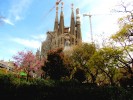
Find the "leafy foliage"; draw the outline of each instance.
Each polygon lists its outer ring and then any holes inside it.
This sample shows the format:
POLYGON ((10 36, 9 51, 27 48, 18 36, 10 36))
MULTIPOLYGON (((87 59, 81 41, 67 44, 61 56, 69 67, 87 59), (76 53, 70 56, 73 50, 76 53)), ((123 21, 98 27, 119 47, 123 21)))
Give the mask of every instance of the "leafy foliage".
POLYGON ((78 68, 74 74, 74 79, 76 79, 80 82, 82 82, 86 80, 86 76, 84 70, 79 69, 78 68))
MULTIPOLYGON (((130 74, 131 77, 129 78, 133 77, 133 70, 131 66, 131 63, 133 66, 133 55, 132 57, 133 50, 132 45, 133 47, 133 39, 132 41, 133 37, 132 39, 133 33, 133 17, 131 11, 129 16, 128 14, 126 17, 124 17, 120 18, 118 22, 120 27, 119 31, 115 34, 114 35, 113 34, 111 38, 114 42, 115 41, 116 44, 115 47, 119 47, 123 52, 123 56, 119 57, 122 58, 118 60, 121 62, 121 65, 125 71, 123 74, 124 75, 125 73, 129 73, 125 75, 128 76, 130 74)), ((122 6, 125 7, 125 12, 127 12, 126 10, 126 6, 122 6)))
POLYGON ((105 47, 96 52, 95 53, 91 59, 90 62, 90 64, 100 70, 101 74, 102 75, 107 77, 105 78, 109 79, 105 81, 110 81, 108 82, 112 84, 110 85, 114 85, 114 84, 116 80, 115 81, 116 76, 119 77, 116 75, 120 74, 118 72, 119 59, 117 58, 122 55, 122 52, 118 49, 113 48, 109 47, 105 47))
POLYGON ((68 73, 68 72, 67 68, 64 67, 63 58, 64 55, 63 54, 62 48, 57 48, 59 49, 49 51, 48 55, 47 56, 47 62, 44 64, 46 65, 41 68, 46 72, 46 76, 50 76, 51 79, 58 80, 62 78, 60 77, 65 77, 68 73))
POLYGON ((41 72, 41 69, 40 71, 42 64, 43 66, 43 64, 45 60, 43 59, 39 59, 35 56, 37 55, 34 55, 32 51, 28 51, 24 52, 25 51, 19 51, 21 52, 17 52, 19 53, 14 56, 13 55, 13 59, 14 59, 17 66, 16 70, 21 71, 23 71, 27 73, 27 80, 30 75, 30 73, 34 73, 33 72, 35 73, 36 71, 36 74, 39 74, 38 71, 41 72))
MULTIPOLYGON (((83 79, 88 81, 88 80, 93 83, 95 83, 97 75, 98 75, 98 70, 94 68, 96 67, 94 67, 89 65, 88 63, 91 58, 96 51, 96 47, 95 44, 90 44, 85 43, 81 44, 75 47, 74 48, 71 55, 72 62, 73 68, 74 66, 73 70, 76 75, 77 76, 79 76, 81 75, 77 75, 78 73, 81 74, 82 71, 82 76, 83 76, 87 77, 82 79, 83 82, 83 79)), ((73 77, 79 80, 78 77, 76 77, 75 76, 73 77)))
POLYGON ((76 81, 57 81, 38 79, 31 82, 23 81, 19 81, 15 83, 13 81, 17 79, 12 76, 13 75, 0 75, 0 90, 1 88, 0 94, 0 98, 4 98, 4 100, 13 99, 18 100, 16 99, 22 100, 26 99, 39 100, 46 100, 57 99, 70 100, 74 99, 75 100, 79 100, 88 98, 90 100, 132 100, 133 98, 132 90, 130 89, 125 89, 121 87, 113 87, 109 86, 99 87, 88 84, 80 83, 76 81))

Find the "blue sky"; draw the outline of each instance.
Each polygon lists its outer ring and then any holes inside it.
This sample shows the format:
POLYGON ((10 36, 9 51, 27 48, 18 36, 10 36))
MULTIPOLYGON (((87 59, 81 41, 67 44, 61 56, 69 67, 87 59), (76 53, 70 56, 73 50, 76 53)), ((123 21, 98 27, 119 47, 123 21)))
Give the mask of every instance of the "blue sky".
MULTIPOLYGON (((50 12, 51 7, 52 9, 55 5, 56 0, 0 0, 0 15, 4 16, 3 21, 4 22, 0 24, 0 37, 1 35, 0 42, 0 60, 11 60, 13 55, 15 55, 18 51, 27 50, 33 50, 34 52, 41 46, 41 42, 45 40, 46 36, 47 35, 45 33, 49 30, 53 30, 54 26, 55 14, 55 9, 54 9, 50 12)), ((71 8, 71 4, 74 3, 74 9, 79 8, 80 10, 81 19, 81 23, 82 27, 81 28, 83 41, 87 42, 91 42, 90 34, 89 17, 83 17, 84 12, 85 13, 90 13, 92 16, 92 31, 94 40, 97 42, 101 41, 103 38, 115 33, 118 30, 117 19, 123 15, 121 14, 112 14, 111 11, 113 9, 119 4, 121 0, 70 0, 62 0, 64 3, 65 26, 69 26, 70 24, 71 8)), ((60 9, 61 5, 59 5, 59 15, 60 13, 60 9)), ((128 0, 126 1, 132 2, 132 0, 128 0)))

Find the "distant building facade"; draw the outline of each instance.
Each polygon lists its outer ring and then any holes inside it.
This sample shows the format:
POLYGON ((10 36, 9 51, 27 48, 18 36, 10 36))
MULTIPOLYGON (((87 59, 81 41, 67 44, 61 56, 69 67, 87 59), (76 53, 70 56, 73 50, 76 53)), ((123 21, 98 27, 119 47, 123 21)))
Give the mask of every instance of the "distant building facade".
POLYGON ((10 71, 8 70, 13 71, 16 66, 15 66, 14 62, 10 61, 6 62, 8 61, 0 60, 0 68, 7 69, 8 71, 10 71))
POLYGON ((58 21, 58 4, 60 3, 56 2, 56 15, 54 25, 54 30, 52 31, 48 31, 47 34, 46 40, 42 42, 41 49, 41 55, 42 57, 46 57, 47 52, 50 50, 57 48, 62 48, 66 49, 70 47, 81 43, 82 41, 81 26, 80 18, 79 13, 79 8, 76 9, 76 21, 75 19, 73 7, 73 4, 72 7, 71 17, 70 21, 71 19, 70 23, 70 27, 65 27, 64 25, 64 21, 63 6, 63 2, 61 8, 60 21, 58 21))

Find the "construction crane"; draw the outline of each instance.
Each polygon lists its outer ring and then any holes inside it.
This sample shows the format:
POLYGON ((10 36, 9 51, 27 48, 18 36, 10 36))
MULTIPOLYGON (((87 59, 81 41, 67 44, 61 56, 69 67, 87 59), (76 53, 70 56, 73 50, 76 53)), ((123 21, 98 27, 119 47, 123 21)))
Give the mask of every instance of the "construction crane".
POLYGON ((57 4, 53 6, 44 16, 44 17, 48 15, 57 5, 59 5, 62 0, 57 0, 56 3, 57 4))
POLYGON ((94 42, 93 39, 92 26, 92 21, 91 20, 92 16, 101 15, 115 15, 113 14, 92 14, 88 13, 90 14, 86 13, 88 14, 83 14, 83 17, 88 16, 89 18, 90 29, 91 39, 92 44, 94 42))
POLYGON ((92 15, 90 14, 83 14, 83 16, 89 16, 90 27, 91 39, 91 40, 93 44, 93 39, 92 30, 92 26, 91 19, 92 15))

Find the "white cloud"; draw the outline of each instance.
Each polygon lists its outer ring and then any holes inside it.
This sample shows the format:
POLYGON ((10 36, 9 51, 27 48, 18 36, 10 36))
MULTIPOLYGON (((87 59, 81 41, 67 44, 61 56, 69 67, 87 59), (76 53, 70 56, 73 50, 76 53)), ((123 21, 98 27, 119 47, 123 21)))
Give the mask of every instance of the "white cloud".
POLYGON ((26 10, 27 10, 30 5, 32 0, 13 0, 11 8, 9 11, 9 19, 11 19, 15 21, 19 21, 19 20, 23 19, 24 15, 23 15, 26 10))
POLYGON ((16 22, 17 21, 22 19, 20 16, 16 15, 15 18, 16 22))
POLYGON ((30 48, 39 48, 41 44, 41 42, 40 41, 29 39, 31 40, 19 38, 14 38, 12 39, 11 40, 24 46, 30 48))
POLYGON ((4 18, 1 20, 5 23, 13 26, 15 24, 11 22, 10 19, 6 19, 4 18))
POLYGON ((46 39, 46 34, 40 34, 36 35, 33 35, 31 36, 32 38, 42 42, 43 41, 46 39))

